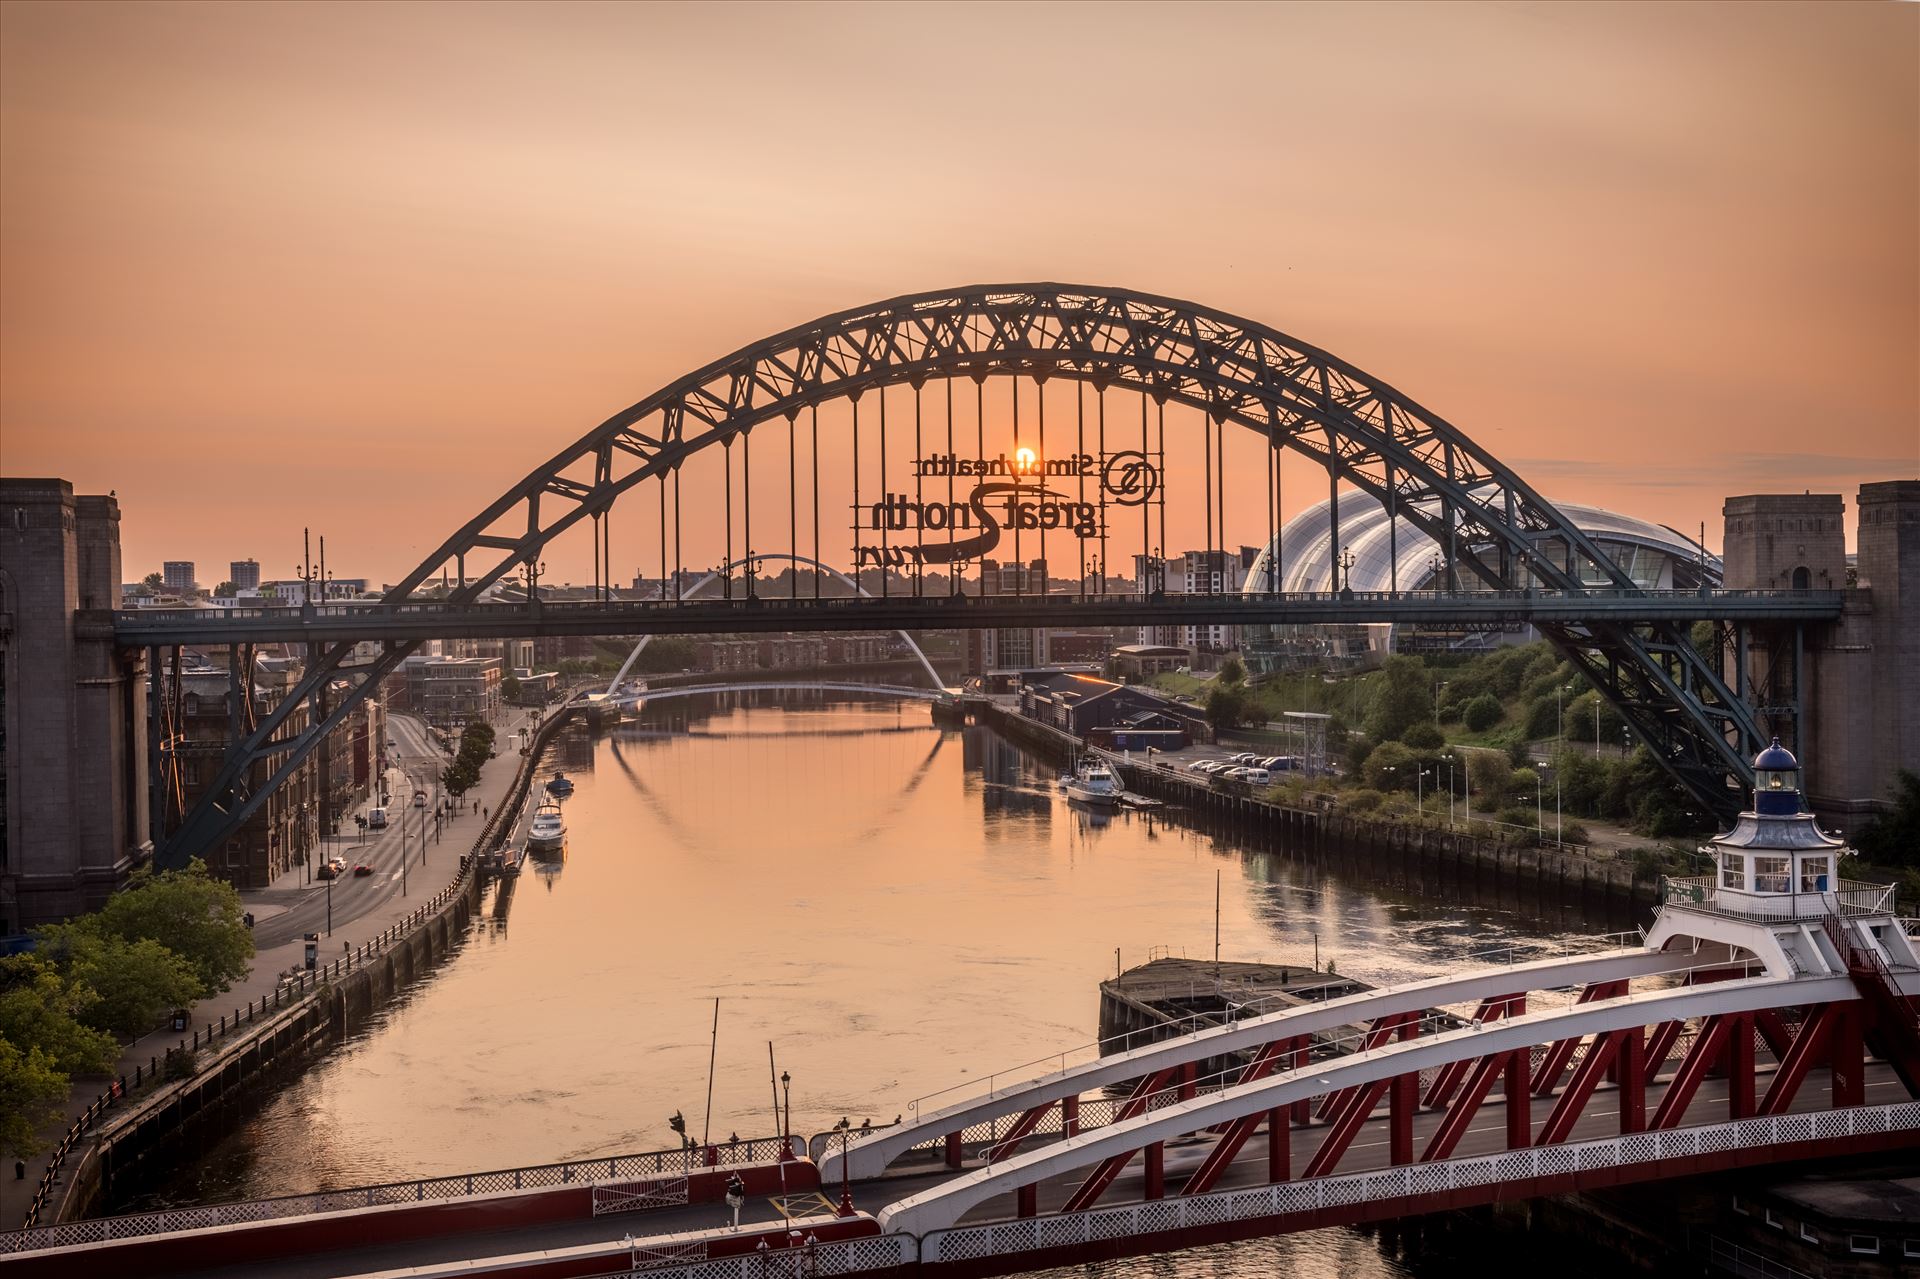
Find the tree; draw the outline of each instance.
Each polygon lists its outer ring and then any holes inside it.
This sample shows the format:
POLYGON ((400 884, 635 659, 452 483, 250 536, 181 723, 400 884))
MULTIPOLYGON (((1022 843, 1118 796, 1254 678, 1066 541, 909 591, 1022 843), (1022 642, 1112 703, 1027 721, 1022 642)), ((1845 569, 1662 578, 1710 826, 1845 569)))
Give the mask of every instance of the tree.
POLYGON ((9 1037, 0 1037, 0 1154, 22 1159, 39 1153, 48 1143, 39 1139, 38 1131, 62 1119, 70 1082, 37 1046, 18 1047, 9 1037))
POLYGON ((1492 693, 1482 693, 1467 703, 1463 710, 1463 723, 1468 730, 1474 732, 1484 731, 1500 721, 1504 713, 1500 702, 1492 693))
POLYGON ((118 1047, 111 1035, 86 1025, 82 1020, 99 998, 86 986, 71 982, 42 957, 27 953, 0 961, 0 1041, 42 1052, 52 1068, 63 1073, 99 1074, 109 1069, 118 1056, 118 1047))
POLYGON ((1397 739, 1415 723, 1432 716, 1431 690, 1425 668, 1419 661, 1408 657, 1396 656, 1388 659, 1381 671, 1383 679, 1366 721, 1368 734, 1378 740, 1397 739))
POLYGON ((1247 670, 1241 658, 1237 654, 1226 657, 1219 670, 1219 681, 1228 684, 1243 684, 1247 677, 1247 670))
POLYGON ((1875 817, 1857 832, 1854 843, 1857 852, 1868 861, 1887 866, 1920 865, 1920 775, 1902 768, 1897 774, 1891 810, 1875 817))
POLYGON ((1209 688, 1204 707, 1204 713, 1208 722, 1216 731, 1231 729, 1239 725, 1245 713, 1247 700, 1245 686, 1240 684, 1224 684, 1216 682, 1209 688))
POLYGON ((442 785, 447 792, 457 799, 477 784, 479 777, 478 767, 469 759, 463 755, 447 765, 442 775, 442 785))
POLYGON ((1513 768, 1504 752, 1481 749, 1467 753, 1467 773, 1474 790, 1490 805, 1506 792, 1513 768))
POLYGON ((1439 729, 1423 718, 1411 726, 1402 734, 1400 740, 1411 749, 1422 752, 1437 751, 1445 745, 1444 736, 1439 729))
POLYGON ((1415 789, 1415 755, 1404 745, 1394 740, 1380 743, 1368 756, 1363 769, 1367 786, 1377 790, 1415 789))
POLYGON ((82 1016, 85 1024, 133 1039, 152 1030, 168 1010, 193 1002, 200 990, 200 977, 186 960, 150 938, 133 942, 103 932, 94 917, 38 930, 38 953, 59 964, 69 981, 84 983, 99 998, 82 1016))
POLYGON ((199 998, 223 990, 248 973, 255 950, 251 933, 245 926, 241 901, 233 886, 211 877, 204 862, 196 858, 184 870, 155 873, 148 867, 134 873, 124 890, 111 896, 96 917, 103 935, 120 937, 131 944, 149 938, 184 960, 199 979, 199 998))
POLYGON ((214 588, 213 595, 217 598, 234 598, 237 594, 237 588, 232 581, 228 580, 220 583, 214 588))
POLYGON ((142 584, 150 594, 158 594, 165 589, 165 580, 162 574, 158 572, 151 572, 142 579, 142 584))
POLYGON ((501 689, 501 696, 506 701, 516 703, 521 699, 523 691, 521 682, 517 676, 509 674, 502 680, 501 689))

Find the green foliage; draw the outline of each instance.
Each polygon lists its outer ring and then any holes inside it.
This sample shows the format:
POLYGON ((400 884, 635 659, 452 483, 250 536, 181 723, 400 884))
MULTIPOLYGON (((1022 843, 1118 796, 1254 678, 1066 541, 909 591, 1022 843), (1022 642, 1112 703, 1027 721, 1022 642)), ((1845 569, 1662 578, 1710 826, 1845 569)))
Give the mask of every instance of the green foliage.
POLYGON ((1861 827, 1854 839, 1854 846, 1862 857, 1873 863, 1893 867, 1920 865, 1920 775, 1902 768, 1898 773, 1893 796, 1893 809, 1861 827))
POLYGON ((1481 693, 1466 704, 1462 712, 1463 725, 1471 732, 1481 732, 1493 726, 1503 717, 1504 711, 1499 699, 1491 693, 1481 693))
POLYGON ((217 598, 234 598, 237 594, 237 589, 234 583, 230 581, 223 581, 214 588, 213 595, 217 598))
POLYGON ((130 944, 151 939, 184 960, 196 977, 200 997, 224 990, 248 973, 255 950, 251 933, 245 926, 241 901, 233 886, 211 877, 204 862, 196 858, 183 870, 154 873, 150 867, 136 871, 122 891, 113 895, 93 919, 103 937, 117 937, 130 944))
POLYGON ((523 685, 517 676, 509 674, 503 678, 501 686, 501 696, 505 701, 517 703, 523 694, 523 685))
POLYGON ((165 581, 163 575, 159 572, 153 572, 148 574, 142 579, 142 583, 149 593, 157 594, 165 589, 165 581))
POLYGON ((49 1145, 36 1134, 62 1118, 70 1081, 37 1046, 18 1047, 10 1036, 0 1036, 0 1154, 21 1159, 37 1154, 49 1145))
POLYGON ((1445 738, 1441 731, 1429 721, 1423 719, 1408 727, 1401 735, 1400 740, 1408 747, 1417 752, 1428 752, 1437 751, 1445 746, 1445 738))
POLYGON ((1590 831, 1583 825, 1576 822, 1563 822, 1560 836, 1561 842, 1580 845, 1588 845, 1592 843, 1590 831))
POLYGON ((1219 679, 1224 684, 1241 684, 1247 680, 1247 670, 1239 655, 1229 655, 1222 664, 1219 670, 1219 679))
POLYGON ((197 1073, 197 1052, 191 1049, 174 1048, 167 1051, 163 1060, 163 1076, 169 1080, 175 1080, 191 1078, 197 1073))
POLYGON ((1377 746, 1367 757, 1363 769, 1366 785, 1377 790, 1414 790, 1416 765, 1414 753, 1400 742, 1386 741, 1377 746))
POLYGON ((1483 806, 1495 802, 1506 793, 1512 771, 1509 760, 1503 753, 1486 750, 1475 750, 1467 753, 1467 773, 1474 791, 1483 798, 1483 806))
POLYGON ((1216 682, 1208 690, 1204 706, 1204 713, 1208 722, 1217 731, 1228 730, 1238 726, 1246 715, 1248 700, 1244 684, 1225 684, 1216 682))
POLYGON ((1341 807, 1354 812, 1371 812, 1379 809, 1385 797, 1377 790, 1363 788, 1348 792, 1341 798, 1341 807))
POLYGON ((111 1035, 85 1024, 85 1019, 99 999, 89 987, 71 982, 44 958, 30 953, 0 960, 0 1041, 43 1053, 49 1067, 64 1074, 94 1074, 106 1071, 117 1058, 119 1049, 111 1035))
POLYGON ((1424 665, 1412 657, 1396 656, 1388 659, 1381 671, 1382 678, 1366 720, 1368 734, 1378 740, 1397 739, 1413 725, 1430 717, 1432 713, 1432 688, 1424 665))
POLYGON ((449 763, 443 771, 441 779, 443 788, 455 798, 461 797, 479 781, 478 767, 465 757, 460 757, 449 763))
POLYGON ((456 757, 444 768, 441 779, 442 785, 456 800, 479 782, 481 766, 492 756, 496 730, 484 720, 474 720, 465 725, 456 757))
POLYGON ((151 938, 132 941, 104 932, 98 916, 88 916, 68 924, 39 929, 37 953, 60 966, 68 980, 86 985, 98 998, 82 1017, 92 1027, 132 1039, 152 1030, 168 1010, 190 1003, 201 994, 201 979, 189 962, 151 938))
POLYGON ((1540 783, 1538 774, 1531 768, 1517 768, 1508 777, 1505 794, 1517 798, 1523 798, 1528 802, 1532 802, 1540 783))
POLYGON ((1530 703, 1527 709, 1524 732, 1528 740, 1540 740, 1554 737, 1560 720, 1553 697, 1549 694, 1530 703))

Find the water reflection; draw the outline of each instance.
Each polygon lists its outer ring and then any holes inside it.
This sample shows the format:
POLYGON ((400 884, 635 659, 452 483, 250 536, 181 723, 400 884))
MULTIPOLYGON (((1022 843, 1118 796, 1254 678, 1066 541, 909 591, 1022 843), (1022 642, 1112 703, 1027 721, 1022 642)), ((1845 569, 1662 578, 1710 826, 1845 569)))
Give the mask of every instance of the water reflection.
MULTIPOLYGON (((671 1145, 668 1115, 702 1115, 712 999, 723 1001, 712 1134, 771 1132, 767 1042, 792 1076, 796 1124, 816 1132, 843 1116, 884 1122, 922 1095, 1095 1038, 1099 979, 1159 948, 1198 955, 1212 952, 1215 868, 1226 870, 1221 905, 1222 954, 1238 960, 1335 961, 1341 972, 1384 983, 1465 966, 1474 951, 1505 941, 1544 953, 1563 945, 1564 931, 1492 909, 1443 905, 1190 823, 1190 815, 1097 812, 1068 804, 1054 771, 984 728, 937 728, 924 707, 767 694, 671 703, 656 715, 597 736, 569 733, 558 757, 578 787, 566 804, 568 850, 493 888, 462 954, 270 1104, 168 1193, 186 1202, 257 1196, 671 1145)), ((1321 1244, 1283 1240, 1259 1255, 1283 1271, 1322 1249, 1330 1273, 1405 1274, 1359 1235, 1329 1231, 1321 1244)))

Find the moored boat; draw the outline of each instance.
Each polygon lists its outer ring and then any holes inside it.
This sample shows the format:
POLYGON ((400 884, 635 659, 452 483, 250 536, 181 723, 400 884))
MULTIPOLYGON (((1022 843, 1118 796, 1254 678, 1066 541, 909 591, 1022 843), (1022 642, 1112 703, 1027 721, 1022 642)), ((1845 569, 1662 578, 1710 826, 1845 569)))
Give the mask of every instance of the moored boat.
POLYGON ((535 812, 528 829, 526 846, 529 851, 560 848, 565 845, 566 828, 559 804, 555 801, 549 800, 542 803, 535 812))
POLYGON ((1120 804, 1124 792, 1119 780, 1108 766, 1097 759, 1082 759, 1072 775, 1061 783, 1070 799, 1097 806, 1114 806, 1120 804))
POLYGON ((546 790, 550 795, 565 796, 572 794, 575 788, 574 782, 563 772, 558 772, 546 783, 546 790))

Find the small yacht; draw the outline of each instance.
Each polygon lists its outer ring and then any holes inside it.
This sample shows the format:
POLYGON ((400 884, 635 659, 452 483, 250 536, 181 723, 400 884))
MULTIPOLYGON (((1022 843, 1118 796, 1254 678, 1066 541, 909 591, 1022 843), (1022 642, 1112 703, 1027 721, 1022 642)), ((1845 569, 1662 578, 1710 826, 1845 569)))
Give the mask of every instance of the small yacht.
POLYGON ((546 790, 551 795, 564 797, 572 794, 575 788, 575 783, 561 770, 546 784, 546 790))
POLYGON ((1123 789, 1117 777, 1105 764, 1096 759, 1083 759, 1069 777, 1061 785, 1071 799, 1092 805, 1114 806, 1122 803, 1123 789))
POLYGON ((558 803, 550 799, 542 803, 536 811, 528 829, 526 846, 529 851, 556 849, 564 847, 566 834, 565 822, 558 803))

